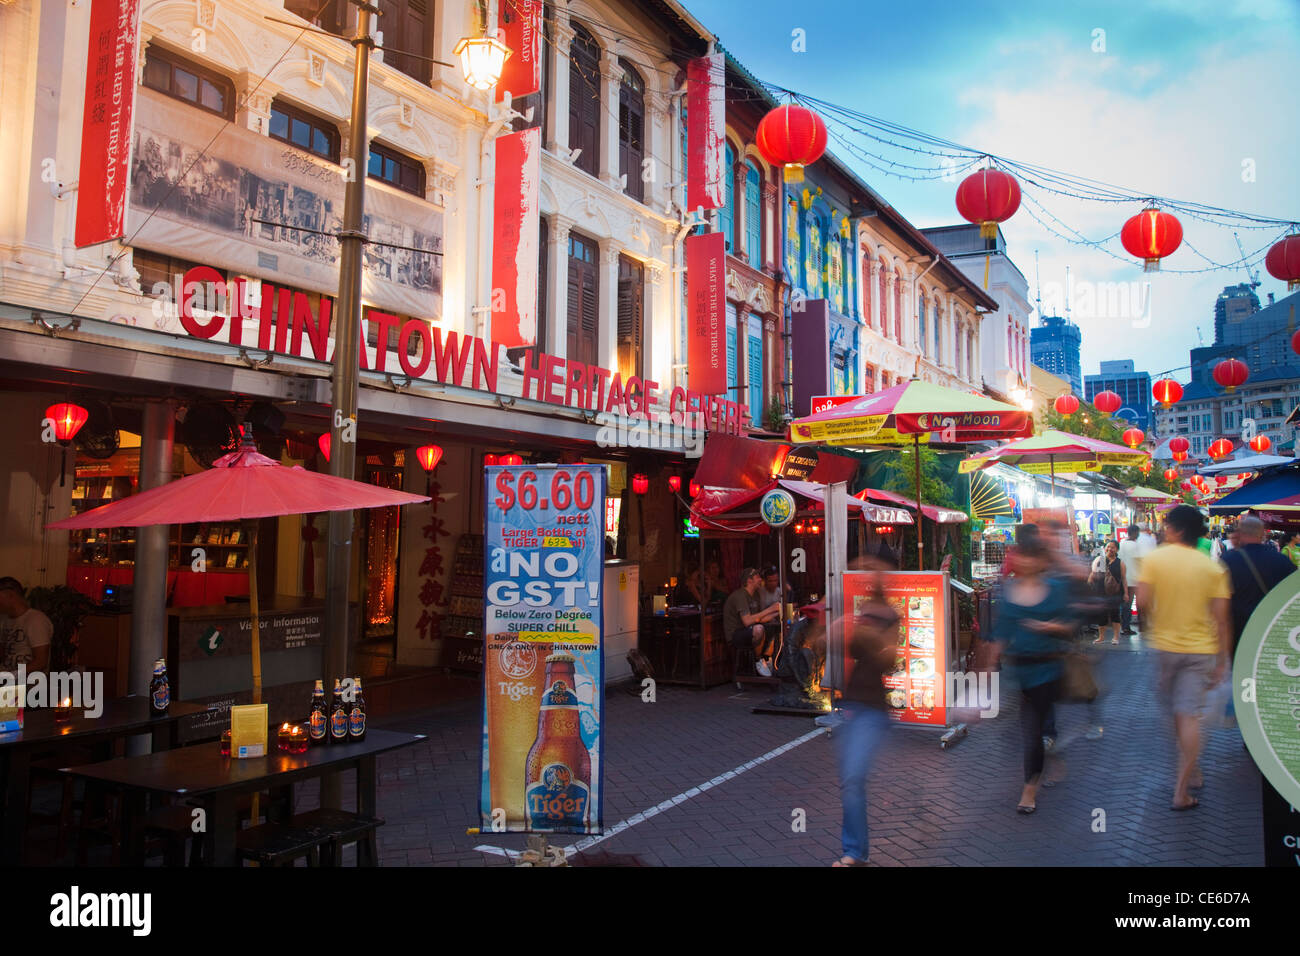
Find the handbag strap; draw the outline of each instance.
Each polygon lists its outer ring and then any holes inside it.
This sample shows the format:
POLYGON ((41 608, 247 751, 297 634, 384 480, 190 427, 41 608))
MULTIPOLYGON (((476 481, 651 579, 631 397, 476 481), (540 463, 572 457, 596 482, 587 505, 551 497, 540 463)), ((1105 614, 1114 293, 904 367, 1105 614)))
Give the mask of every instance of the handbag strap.
POLYGON ((1268 594, 1269 589, 1265 584, 1256 566, 1242 547, 1238 552, 1246 563, 1258 586, 1262 595, 1268 594))

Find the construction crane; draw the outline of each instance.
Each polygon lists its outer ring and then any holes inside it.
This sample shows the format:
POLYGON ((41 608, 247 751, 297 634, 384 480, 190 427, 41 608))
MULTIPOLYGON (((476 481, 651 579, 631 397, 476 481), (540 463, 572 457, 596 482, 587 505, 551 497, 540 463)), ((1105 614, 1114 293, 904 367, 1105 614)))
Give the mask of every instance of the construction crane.
POLYGON ((1252 289, 1258 288, 1260 284, 1259 274, 1257 269, 1252 273, 1246 260, 1247 256, 1242 243, 1237 232, 1235 230, 1233 234, 1241 256, 1242 266, 1247 275, 1250 280, 1250 285, 1252 289))

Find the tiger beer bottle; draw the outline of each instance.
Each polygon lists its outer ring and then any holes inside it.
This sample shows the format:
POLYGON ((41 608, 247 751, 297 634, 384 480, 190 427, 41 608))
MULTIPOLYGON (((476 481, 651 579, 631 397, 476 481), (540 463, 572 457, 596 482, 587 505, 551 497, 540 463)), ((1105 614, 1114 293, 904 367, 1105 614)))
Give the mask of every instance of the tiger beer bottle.
POLYGON ((350 742, 359 742, 365 739, 366 733, 366 706, 361 684, 361 677, 354 677, 354 698, 349 714, 349 730, 348 734, 350 742))
POLYGON ((340 681, 337 677, 335 681, 330 711, 329 734, 329 740, 331 744, 340 744, 348 742, 349 725, 349 715, 344 702, 340 681))
POLYGON ((150 688, 151 713, 158 715, 167 715, 170 703, 170 688, 164 659, 158 659, 155 663, 150 688))
POLYGON ((323 686, 323 681, 318 679, 315 683, 310 706, 309 719, 309 742, 311 746, 318 746, 327 744, 328 724, 328 715, 323 686))
POLYGON ((574 687, 575 659, 568 653, 554 653, 546 658, 545 688, 541 701, 536 739, 528 755, 526 765, 525 816, 529 830, 585 830, 591 786, 591 759, 580 735, 578 699, 574 687))

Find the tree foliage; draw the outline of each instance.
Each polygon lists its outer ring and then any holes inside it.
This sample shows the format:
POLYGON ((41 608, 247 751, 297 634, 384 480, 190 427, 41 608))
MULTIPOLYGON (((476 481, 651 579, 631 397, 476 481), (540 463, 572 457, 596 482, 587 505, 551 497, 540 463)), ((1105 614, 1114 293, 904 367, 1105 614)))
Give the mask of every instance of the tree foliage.
MULTIPOLYGON (((1112 418, 1099 411, 1091 404, 1080 400, 1079 410, 1065 417, 1049 406, 1046 418, 1048 428, 1116 444, 1123 445, 1122 433, 1132 424, 1122 417, 1112 418)), ((1145 486, 1176 495, 1182 495, 1179 479, 1171 482, 1163 478, 1164 463, 1153 460, 1151 474, 1144 475, 1139 467, 1103 466, 1103 472, 1127 488, 1145 486)), ((1145 442, 1141 448, 1151 451, 1150 442, 1145 442)))

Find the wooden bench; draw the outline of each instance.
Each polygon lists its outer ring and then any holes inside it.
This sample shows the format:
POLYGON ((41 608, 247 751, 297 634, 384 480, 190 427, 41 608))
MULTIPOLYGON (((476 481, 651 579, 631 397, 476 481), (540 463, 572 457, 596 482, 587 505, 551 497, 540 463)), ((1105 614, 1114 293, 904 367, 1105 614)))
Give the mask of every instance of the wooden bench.
POLYGON ((236 837, 236 851, 238 859, 252 861, 264 866, 292 865, 298 858, 306 858, 308 866, 340 866, 343 846, 358 843, 358 866, 373 866, 378 864, 376 830, 385 821, 344 811, 321 808, 292 816, 287 823, 268 823, 239 831, 236 837))

